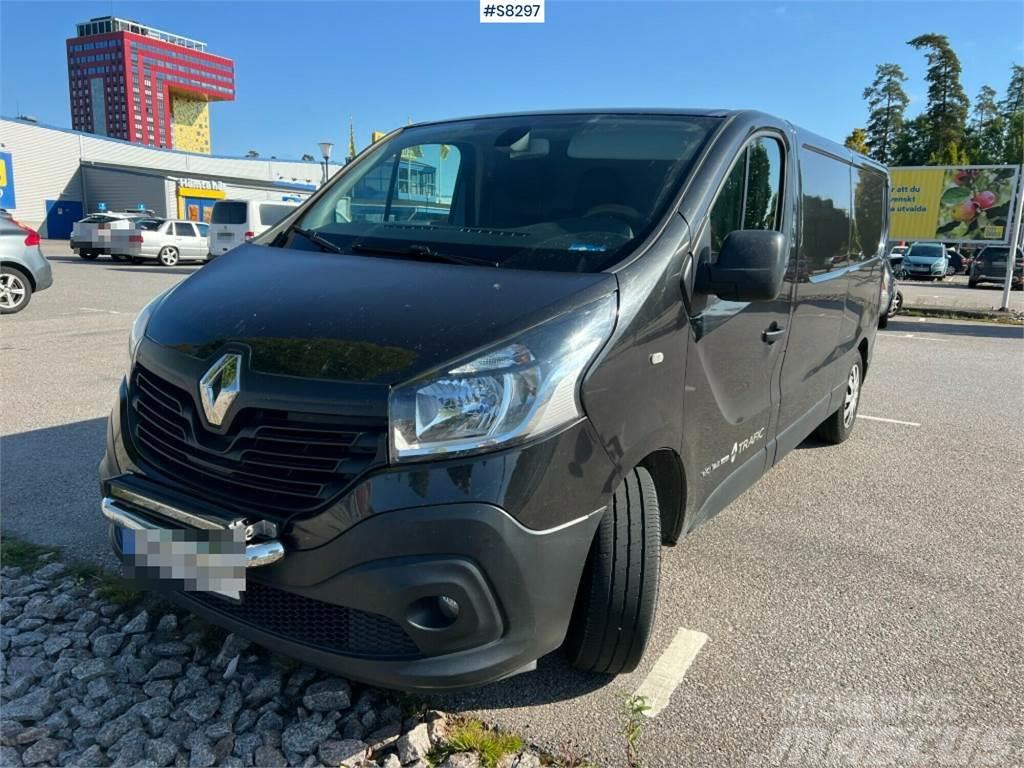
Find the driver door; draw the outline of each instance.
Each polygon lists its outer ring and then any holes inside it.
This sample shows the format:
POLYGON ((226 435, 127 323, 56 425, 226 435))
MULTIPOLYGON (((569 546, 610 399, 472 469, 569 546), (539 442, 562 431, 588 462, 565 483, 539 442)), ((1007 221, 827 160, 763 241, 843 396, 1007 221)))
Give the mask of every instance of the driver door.
MULTIPOLYGON (((773 444, 775 420, 779 403, 778 384, 789 320, 791 283, 787 282, 776 300, 760 302, 734 302, 711 295, 695 295, 690 317, 692 331, 686 374, 684 433, 690 445, 684 446, 695 474, 692 482, 698 507, 695 524, 721 509, 758 478, 766 468, 768 447, 773 444)), ((792 252, 792 212, 784 203, 787 155, 782 137, 773 133, 754 137, 736 158, 697 240, 697 262, 714 263, 725 237, 734 230, 773 229, 787 234, 787 251, 792 252)))

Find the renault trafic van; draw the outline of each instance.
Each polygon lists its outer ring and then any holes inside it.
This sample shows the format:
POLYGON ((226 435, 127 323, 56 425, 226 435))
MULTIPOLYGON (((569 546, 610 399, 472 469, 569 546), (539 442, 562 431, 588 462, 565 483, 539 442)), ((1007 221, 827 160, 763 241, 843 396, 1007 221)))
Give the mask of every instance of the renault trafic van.
POLYGON ((833 444, 851 436, 871 360, 882 302, 888 180, 885 167, 775 117, 752 111, 599 111, 492 116, 404 127, 373 145, 257 243, 242 245, 151 301, 130 330, 130 359, 110 421, 100 481, 114 548, 139 578, 166 587, 193 612, 269 647, 354 679, 401 689, 448 689, 485 683, 532 668, 539 657, 561 647, 576 667, 603 673, 629 672, 640 662, 654 620, 661 551, 719 512, 812 433, 833 444), (189 547, 217 551, 217 563, 201 569, 189 547))
POLYGON ((298 203, 289 201, 220 200, 215 203, 211 215, 209 233, 209 251, 208 258, 219 256, 238 245, 251 240, 265 231, 291 213, 298 203))

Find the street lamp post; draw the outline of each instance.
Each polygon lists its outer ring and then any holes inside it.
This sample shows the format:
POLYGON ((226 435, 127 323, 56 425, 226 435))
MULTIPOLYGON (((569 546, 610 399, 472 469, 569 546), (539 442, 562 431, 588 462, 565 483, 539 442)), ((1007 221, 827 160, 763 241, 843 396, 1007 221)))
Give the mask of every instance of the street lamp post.
POLYGON ((329 142, 320 142, 319 145, 323 159, 322 166, 322 184, 326 184, 329 176, 329 161, 332 149, 333 149, 333 143, 329 142))

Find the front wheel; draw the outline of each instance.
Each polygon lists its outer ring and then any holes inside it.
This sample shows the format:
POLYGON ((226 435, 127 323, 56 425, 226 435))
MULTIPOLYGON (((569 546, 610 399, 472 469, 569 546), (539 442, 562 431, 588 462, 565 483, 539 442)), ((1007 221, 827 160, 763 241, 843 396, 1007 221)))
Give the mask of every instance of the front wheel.
POLYGON ((863 362, 859 354, 849 370, 843 401, 839 408, 823 422, 816 430, 816 435, 822 440, 831 444, 838 444, 844 442, 850 435, 854 426, 858 410, 861 390, 863 362))
POLYGON ((577 595, 570 626, 564 647, 570 661, 576 668, 607 674, 627 673, 635 669, 641 658, 653 628, 659 581, 661 535, 659 506, 652 477, 644 467, 637 467, 628 474, 613 495, 611 503, 603 516, 589 554, 577 595))
POLYGON ((19 270, 11 267, 3 267, 0 271, 0 314, 13 314, 19 312, 29 304, 32 294, 32 286, 26 275, 19 270))
POLYGON ((98 255, 95 251, 82 250, 79 253, 80 258, 87 260, 93 260, 97 259, 98 255))
POLYGON ((178 264, 179 258, 179 253, 174 247, 166 246, 161 249, 158 255, 158 260, 163 266, 172 267, 178 264))

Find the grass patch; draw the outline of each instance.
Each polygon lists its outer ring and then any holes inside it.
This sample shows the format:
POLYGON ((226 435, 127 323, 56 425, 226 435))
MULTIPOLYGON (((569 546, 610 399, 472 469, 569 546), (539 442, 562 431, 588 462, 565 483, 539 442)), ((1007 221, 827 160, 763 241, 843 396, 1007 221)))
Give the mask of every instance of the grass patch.
POLYGON ((432 765, 440 765, 452 754, 462 752, 472 752, 479 756, 482 768, 494 768, 502 757, 519 752, 524 746, 523 740, 515 735, 488 729, 480 720, 468 719, 449 721, 446 743, 432 751, 428 758, 432 765))
POLYGON ((623 731, 626 742, 627 763, 631 768, 635 768, 641 765, 639 753, 638 741, 641 734, 645 720, 644 713, 651 709, 644 696, 633 695, 625 699, 624 712, 626 716, 626 721, 623 731))
POLYGON ((33 572, 46 563, 40 559, 43 555, 52 554, 59 554, 59 550, 51 547, 44 547, 19 540, 5 535, 0 541, 0 563, 4 566, 18 567, 27 572, 33 572))
POLYGON ((69 563, 64 575, 75 579, 78 584, 95 591, 99 598, 121 606, 128 606, 140 600, 143 596, 133 583, 122 577, 92 563, 80 562, 69 563))

